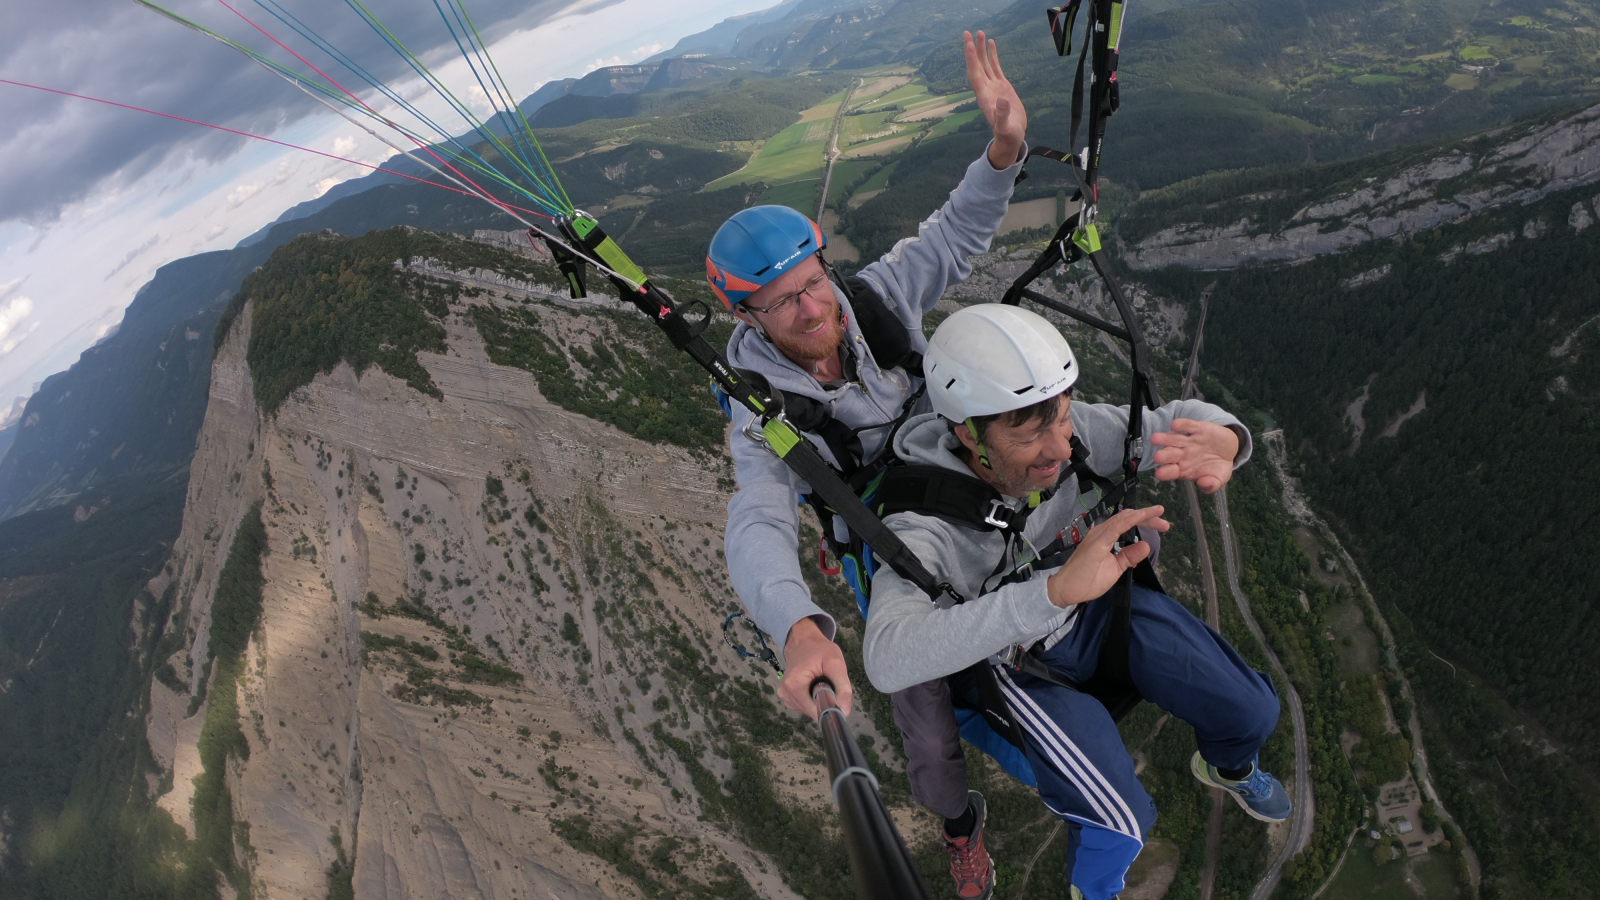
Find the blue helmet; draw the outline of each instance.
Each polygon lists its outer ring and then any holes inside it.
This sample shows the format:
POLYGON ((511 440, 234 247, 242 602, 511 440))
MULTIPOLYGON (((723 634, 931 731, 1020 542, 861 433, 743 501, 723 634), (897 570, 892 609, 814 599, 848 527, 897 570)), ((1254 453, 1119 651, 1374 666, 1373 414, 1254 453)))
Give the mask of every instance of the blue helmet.
POLYGON ((762 287, 805 259, 826 247, 826 237, 818 225, 805 215, 787 206, 764 205, 746 209, 729 218, 718 230, 711 241, 706 260, 706 278, 713 291, 730 310, 762 287))

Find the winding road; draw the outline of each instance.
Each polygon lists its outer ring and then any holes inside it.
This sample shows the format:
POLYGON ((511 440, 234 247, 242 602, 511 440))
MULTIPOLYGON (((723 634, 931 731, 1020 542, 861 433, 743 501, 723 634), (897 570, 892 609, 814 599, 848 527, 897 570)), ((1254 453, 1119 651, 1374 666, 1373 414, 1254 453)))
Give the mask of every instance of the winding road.
MULTIPOLYGON (((1214 630, 1220 632, 1219 604, 1214 570, 1196 487, 1192 481, 1185 481, 1184 485, 1197 542, 1197 554, 1205 598, 1206 622, 1214 630)), ((1209 814, 1205 854, 1198 885, 1199 900, 1212 900, 1220 851, 1223 805, 1227 800, 1220 788, 1210 788, 1212 806, 1209 814)), ((1208 286, 1201 294, 1201 314, 1179 399, 1191 399, 1195 397, 1200 354, 1212 287, 1208 286)))
POLYGON ((1281 851, 1251 893, 1250 900, 1267 900, 1279 884, 1285 864, 1309 844, 1314 822, 1314 800, 1309 773, 1309 751, 1303 706, 1295 688, 1278 658, 1267 642, 1259 625, 1254 618, 1248 599, 1239 585, 1237 536, 1231 526, 1225 486, 1214 495, 1216 514, 1222 530, 1227 582, 1248 628, 1260 644, 1269 662, 1279 688, 1286 696, 1293 724, 1295 752, 1295 774, 1293 792, 1293 809, 1288 837, 1281 851))
MULTIPOLYGON (((1314 822, 1314 798, 1309 775, 1309 749, 1302 703, 1283 666, 1267 642, 1238 580, 1238 561, 1240 554, 1227 506, 1226 486, 1214 494, 1215 510, 1222 532, 1226 574, 1229 588, 1247 626, 1264 651, 1280 689, 1286 692, 1294 734, 1295 764, 1293 808, 1289 834, 1283 848, 1252 892, 1249 900, 1267 900, 1280 882, 1284 865, 1309 844, 1314 822)), ((1197 537, 1197 549, 1207 601, 1207 623, 1220 632, 1218 600, 1212 564, 1196 488, 1192 482, 1184 482, 1197 537)), ((1212 789, 1212 809, 1210 814, 1205 859, 1200 876, 1199 900, 1211 900, 1220 848, 1224 796, 1220 789, 1212 789)), ((1208 286, 1200 297, 1202 309, 1180 396, 1186 400, 1195 396, 1200 354, 1212 286, 1208 286)))
MULTIPOLYGON (((1394 635, 1354 560, 1333 532, 1310 507, 1297 482, 1288 472, 1288 462, 1282 429, 1262 433, 1261 441, 1284 489, 1284 507, 1297 521, 1313 530, 1334 550, 1341 564, 1352 577, 1365 610, 1372 616, 1383 650, 1384 663, 1392 676, 1400 681, 1402 697, 1411 702, 1412 710, 1409 722, 1413 747, 1413 771, 1424 795, 1432 802, 1441 821, 1451 821, 1459 829, 1459 825, 1446 808, 1432 781, 1420 720, 1420 704, 1398 659, 1394 635)), ((1481 865, 1474 848, 1467 844, 1458 851, 1467 859, 1474 886, 1480 883, 1481 865)))

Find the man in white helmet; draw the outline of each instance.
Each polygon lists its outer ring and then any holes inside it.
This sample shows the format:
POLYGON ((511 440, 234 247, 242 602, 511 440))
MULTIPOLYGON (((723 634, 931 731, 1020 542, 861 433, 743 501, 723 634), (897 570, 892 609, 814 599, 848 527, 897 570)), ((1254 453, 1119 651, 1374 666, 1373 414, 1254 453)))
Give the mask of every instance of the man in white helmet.
MULTIPOLYGON (((1077 481, 1070 468, 1074 435, 1087 452, 1087 468, 1102 476, 1121 469, 1128 408, 1071 401, 1079 366, 1064 337, 1041 315, 1015 307, 985 304, 962 309, 942 323, 929 343, 924 366, 934 413, 910 419, 897 436, 894 450, 906 463, 928 465, 984 483, 1007 510, 996 517, 1023 522, 1019 530, 989 528, 917 512, 899 512, 884 520, 940 582, 948 582, 967 602, 940 607, 915 585, 886 567, 877 571, 864 644, 865 669, 873 685, 885 693, 994 662, 1013 647, 1028 648, 1063 679, 1082 684, 1094 675, 1113 605, 1105 596, 1125 572, 1150 556, 1145 542, 1118 549, 1118 536, 1140 526, 1166 531, 1161 507, 1125 510, 1088 531, 1063 566, 996 587, 1073 524, 1081 509, 1077 481)), ((1190 768, 1203 783, 1225 789, 1255 818, 1278 822, 1288 817, 1290 800, 1279 781, 1256 766, 1257 752, 1277 723, 1280 705, 1269 678, 1251 669, 1225 640, 1166 595, 1134 585, 1127 652, 1129 673, 1141 696, 1195 726, 1198 747, 1190 768)), ((1105 707, 1091 696, 1006 667, 995 666, 1002 694, 1021 730, 1043 801, 1070 826, 1067 872, 1075 897, 1106 900, 1121 891, 1125 874, 1154 822, 1155 809, 1105 707)), ((1144 430, 1159 449, 1141 465, 1159 480, 1190 479, 1207 493, 1218 490, 1250 455, 1250 435, 1238 420, 1217 407, 1200 401, 1176 401, 1144 414, 1144 430)), ((957 693, 976 703, 970 676, 953 677, 957 693)))

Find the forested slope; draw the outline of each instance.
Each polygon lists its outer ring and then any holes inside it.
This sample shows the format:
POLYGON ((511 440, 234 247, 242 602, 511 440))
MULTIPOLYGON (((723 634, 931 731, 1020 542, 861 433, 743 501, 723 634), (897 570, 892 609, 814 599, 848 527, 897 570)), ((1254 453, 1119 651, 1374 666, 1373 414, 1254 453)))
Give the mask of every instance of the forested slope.
POLYGON ((1595 190, 1590 187, 1553 194, 1396 242, 1382 241, 1297 266, 1245 268, 1225 273, 1157 272, 1142 277, 1182 297, 1215 280, 1205 351, 1218 375, 1283 424, 1311 494, 1350 539, 1380 600, 1403 613, 1414 668, 1429 649, 1483 683, 1539 724, 1530 731, 1488 696, 1476 697, 1438 663, 1421 667, 1420 691, 1454 758, 1447 802, 1463 808, 1471 839, 1484 851, 1487 895, 1520 896, 1527 888, 1568 897, 1592 892, 1596 810, 1590 780, 1571 765, 1595 769, 1600 701, 1585 688, 1600 681, 1593 650, 1600 642, 1592 564, 1600 557, 1600 476, 1592 465, 1600 439, 1600 228, 1593 228, 1595 190), (1548 749, 1537 736, 1541 728, 1556 740, 1548 749))

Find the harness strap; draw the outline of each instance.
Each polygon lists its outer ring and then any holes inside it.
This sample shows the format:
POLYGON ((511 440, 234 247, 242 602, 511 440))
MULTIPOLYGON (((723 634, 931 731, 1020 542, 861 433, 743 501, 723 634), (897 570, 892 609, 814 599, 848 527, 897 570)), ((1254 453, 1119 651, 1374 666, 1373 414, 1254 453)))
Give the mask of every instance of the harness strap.
POLYGON ((1055 489, 1037 493, 1037 499, 1022 509, 1014 510, 1006 504, 1004 495, 977 478, 934 465, 908 464, 889 467, 875 497, 875 510, 882 516, 911 511, 932 515, 966 528, 999 531, 1009 534, 1020 534, 1033 508, 1053 494, 1055 489))
POLYGON ((528 233, 531 239, 538 236, 556 263, 561 274, 567 280, 570 297, 575 300, 587 297, 587 263, 579 257, 554 240, 551 236, 529 229, 528 233))
POLYGON ((793 427, 799 431, 815 435, 824 442, 832 454, 842 475, 848 478, 861 468, 864 454, 863 445, 858 432, 849 428, 829 414, 826 404, 811 397, 784 391, 782 395, 785 413, 793 427))

